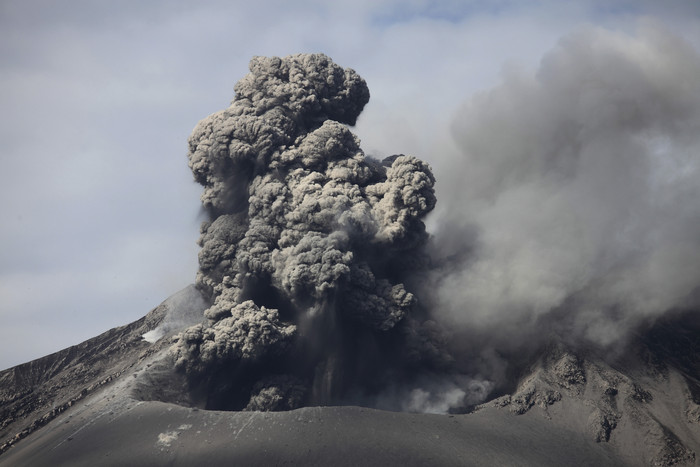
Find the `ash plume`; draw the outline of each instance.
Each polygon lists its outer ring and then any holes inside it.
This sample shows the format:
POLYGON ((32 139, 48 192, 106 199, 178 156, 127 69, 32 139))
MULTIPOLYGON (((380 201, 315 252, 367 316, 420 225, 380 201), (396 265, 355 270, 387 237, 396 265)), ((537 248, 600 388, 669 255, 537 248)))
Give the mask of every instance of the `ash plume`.
POLYGON ((453 121, 453 134, 461 155, 441 172, 443 213, 436 229, 435 251, 445 259, 425 293, 432 293, 432 307, 440 320, 461 331, 475 353, 492 348, 517 350, 535 347, 553 336, 562 341, 613 348, 625 343, 631 334, 671 310, 698 310, 700 275, 700 57, 691 45, 654 24, 645 23, 634 37, 597 29, 584 30, 564 38, 543 59, 536 73, 513 69, 506 71, 501 84, 470 99, 453 121))
POLYGON ((429 166, 413 156, 396 155, 379 162, 365 155, 347 125, 353 125, 370 96, 365 82, 351 69, 342 69, 323 54, 302 54, 279 58, 255 57, 250 63, 250 73, 236 84, 232 105, 199 122, 189 140, 189 163, 197 182, 203 185, 202 202, 211 219, 202 225, 197 285, 212 301, 205 313, 208 322, 185 330, 174 347, 177 367, 188 375, 190 382, 203 388, 209 408, 288 409, 304 404, 330 404, 378 391, 413 373, 445 367, 450 361, 433 323, 427 320, 407 282, 412 271, 424 264, 427 236, 422 218, 435 207, 434 178, 429 166))
POLYGON ((207 395, 207 405, 218 408, 283 409, 306 404, 356 403, 400 410, 444 411, 479 403, 491 394, 506 391, 533 355, 552 343, 611 351, 623 349, 630 337, 669 312, 699 310, 700 298, 700 58, 691 45, 653 24, 645 23, 634 37, 597 29, 583 30, 564 38, 544 58, 535 74, 510 68, 499 86, 471 98, 452 122, 460 158, 439 161, 442 207, 432 220, 433 236, 427 234, 423 219, 436 205, 432 169, 415 157, 398 155, 379 161, 365 155, 349 129, 370 97, 366 84, 354 71, 340 68, 324 55, 295 55, 283 58, 254 58, 248 75, 236 85, 232 106, 199 122, 190 139, 190 167, 204 190, 202 201, 211 219, 203 224, 197 285, 212 301, 205 313, 208 322, 185 330, 174 348, 178 366, 207 395))

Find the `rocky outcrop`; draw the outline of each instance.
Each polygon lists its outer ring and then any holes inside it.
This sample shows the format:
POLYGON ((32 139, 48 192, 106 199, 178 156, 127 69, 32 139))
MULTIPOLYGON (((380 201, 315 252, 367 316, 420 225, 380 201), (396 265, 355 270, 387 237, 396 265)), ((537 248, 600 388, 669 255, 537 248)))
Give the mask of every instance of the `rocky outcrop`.
POLYGON ((478 408, 494 407, 507 410, 518 416, 543 417, 563 429, 572 429, 599 443, 608 443, 633 465, 695 465, 696 453, 700 447, 700 429, 698 403, 693 398, 694 387, 687 374, 666 358, 657 358, 655 365, 649 365, 650 345, 646 343, 634 352, 609 364, 601 355, 583 352, 576 353, 560 345, 547 350, 523 377, 513 393, 501 397, 478 408))

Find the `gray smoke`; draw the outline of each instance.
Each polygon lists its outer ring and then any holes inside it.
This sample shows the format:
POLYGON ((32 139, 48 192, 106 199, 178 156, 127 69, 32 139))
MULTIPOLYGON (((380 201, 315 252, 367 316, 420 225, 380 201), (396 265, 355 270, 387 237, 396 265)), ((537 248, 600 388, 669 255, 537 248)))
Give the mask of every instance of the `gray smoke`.
POLYGON ((688 43, 648 23, 633 37, 591 28, 564 38, 543 60, 535 73, 510 68, 499 86, 470 98, 454 120, 453 131, 459 155, 439 163, 442 202, 429 238, 422 220, 436 205, 432 170, 417 158, 400 155, 378 161, 366 156, 349 129, 370 97, 365 83, 354 71, 340 68, 322 54, 252 59, 249 74, 236 85, 232 106, 199 122, 190 139, 190 165, 204 192, 201 199, 211 219, 203 224, 197 285, 211 300, 206 323, 187 329, 174 347, 178 366, 211 408, 284 410, 306 404, 358 403, 397 410, 444 411, 476 404, 509 386, 534 352, 553 341, 612 350, 623 347, 630 336, 669 311, 699 310, 700 291, 700 57, 688 43))
POLYGON ((442 176, 444 214, 437 223, 435 250, 444 260, 431 282, 433 310, 440 319, 463 332, 476 348, 520 349, 537 345, 549 338, 613 347, 624 342, 634 330, 671 310, 698 310, 700 277, 700 57, 688 43, 653 24, 644 24, 634 37, 591 28, 565 37, 543 59, 536 73, 510 69, 499 86, 472 97, 454 120, 453 133, 460 151, 460 160, 452 160, 442 176))
POLYGON ((206 405, 219 408, 286 409, 305 403, 335 403, 372 393, 424 369, 445 368, 450 362, 434 322, 426 320, 406 282, 412 272, 426 263, 423 250, 428 238, 421 218, 435 207, 434 178, 428 165, 412 156, 397 155, 380 162, 366 156, 346 125, 353 125, 370 96, 365 82, 352 69, 343 69, 321 54, 302 54, 279 58, 255 57, 250 64, 250 73, 237 83, 231 106, 199 122, 189 139, 189 163, 197 181, 205 187, 201 200, 211 219, 201 226, 199 269, 195 283, 213 302, 205 312, 208 323, 194 326, 183 332, 174 348, 178 367, 206 394, 206 405))

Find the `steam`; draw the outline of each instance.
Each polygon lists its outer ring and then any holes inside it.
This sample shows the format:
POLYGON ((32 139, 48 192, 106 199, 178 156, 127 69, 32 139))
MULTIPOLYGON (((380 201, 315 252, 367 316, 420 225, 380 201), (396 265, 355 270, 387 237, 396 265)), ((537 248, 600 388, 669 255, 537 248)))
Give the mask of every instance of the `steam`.
POLYGON ((340 68, 323 54, 299 55, 277 58, 255 57, 250 64, 250 73, 234 86, 236 94, 230 107, 199 122, 189 141, 189 163, 197 181, 205 187, 201 200, 211 219, 202 225, 197 285, 213 302, 205 312, 208 322, 183 331, 175 347, 178 368, 186 372, 192 382, 220 390, 217 401, 209 395, 208 406, 225 408, 274 409, 292 408, 302 403, 334 403, 371 392, 424 368, 444 366, 449 360, 432 323, 420 318, 416 297, 407 287, 406 279, 424 260, 427 237, 422 218, 435 207, 434 178, 427 164, 411 156, 398 155, 379 161, 366 157, 347 125, 352 125, 370 97, 366 84, 353 70, 340 68))
POLYGON ((194 286, 191 285, 171 296, 162 304, 165 308, 162 320, 156 328, 143 334, 143 339, 150 343, 154 343, 166 335, 174 333, 184 328, 198 323, 203 320, 202 314, 207 307, 206 303, 194 286))
POLYGON ((540 342, 552 333, 566 341, 578 340, 605 346, 622 343, 637 326, 673 309, 697 309, 700 275, 700 57, 689 44, 652 24, 643 24, 635 38, 592 28, 566 37, 543 59, 536 74, 510 69, 499 86, 473 97, 454 120, 453 133, 462 155, 443 176, 449 195, 437 230, 435 248, 446 260, 433 278, 433 305, 441 320, 470 332, 471 338, 512 349, 540 342))
POLYGON ((445 414, 451 412, 465 411, 482 402, 490 395, 495 386, 493 382, 460 374, 431 373, 422 375, 413 381, 387 388, 373 399, 361 401, 364 404, 385 410, 422 413, 445 414))

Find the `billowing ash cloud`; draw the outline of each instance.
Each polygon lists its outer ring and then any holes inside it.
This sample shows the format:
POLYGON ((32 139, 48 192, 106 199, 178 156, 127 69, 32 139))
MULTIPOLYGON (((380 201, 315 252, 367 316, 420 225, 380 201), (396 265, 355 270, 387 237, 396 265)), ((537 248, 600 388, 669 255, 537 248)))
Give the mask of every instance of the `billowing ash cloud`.
POLYGON ((203 224, 197 285, 211 300, 206 323, 187 329, 174 347, 177 364, 209 407, 257 410, 282 410, 306 404, 359 403, 398 410, 443 411, 480 402, 492 392, 505 390, 533 351, 552 341, 607 347, 623 344, 634 331, 670 310, 698 310, 700 302, 700 58, 692 46, 649 23, 633 37, 590 28, 564 38, 543 60, 535 74, 510 68, 499 86, 471 98, 456 117, 453 129, 460 156, 440 163, 442 201, 430 242, 422 220, 436 205, 431 169, 417 158, 399 155, 380 161, 365 156, 349 129, 370 97, 365 82, 352 70, 340 68, 322 54, 253 59, 230 107, 199 122, 190 139, 189 165, 204 188, 202 200, 211 220, 203 224))
POLYGON ((417 299, 405 283, 410 273, 425 262, 423 250, 428 237, 421 218, 435 207, 434 178, 428 165, 413 157, 400 155, 377 161, 365 156, 350 129, 370 97, 366 83, 352 69, 343 69, 321 54, 302 54, 279 58, 255 57, 250 64, 250 73, 235 85, 235 96, 231 106, 200 121, 189 139, 189 163, 197 181, 205 187, 201 199, 211 219, 201 227, 198 285, 213 301, 205 313, 209 323, 195 326, 183 332, 174 348, 178 367, 189 375, 191 383, 204 386, 210 408, 286 409, 306 403, 335 403, 381 390, 406 376, 450 365, 435 324, 424 320, 417 299))
POLYGON ((451 162, 442 179, 444 192, 451 197, 440 199, 445 213, 437 230, 436 248, 448 261, 434 278, 434 309, 443 320, 468 328, 480 347, 490 338, 495 345, 517 347, 555 335, 566 341, 580 340, 607 346, 624 341, 630 330, 672 309, 698 309, 700 277, 700 57, 688 43, 651 24, 645 24, 634 37, 598 30, 587 30, 565 37, 542 61, 536 74, 510 69, 499 86, 474 96, 455 119, 453 130, 463 159, 451 162))

